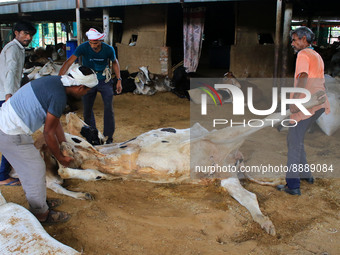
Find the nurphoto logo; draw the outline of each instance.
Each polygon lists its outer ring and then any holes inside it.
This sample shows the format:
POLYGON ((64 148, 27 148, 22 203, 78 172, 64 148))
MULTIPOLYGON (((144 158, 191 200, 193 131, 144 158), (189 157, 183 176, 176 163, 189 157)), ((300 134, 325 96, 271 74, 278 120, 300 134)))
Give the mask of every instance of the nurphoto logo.
MULTIPOLYGON (((311 115, 311 113, 302 105, 310 100, 311 96, 310 92, 306 89, 302 88, 285 87, 281 89, 281 115, 286 115, 286 109, 287 105, 292 104, 296 105, 305 115, 311 115), (305 98, 293 99, 287 98, 288 93, 301 93, 305 94, 305 98)), ((216 90, 225 90, 229 91, 232 97, 233 115, 244 115, 245 102, 245 98, 243 93, 241 89, 233 85, 225 84, 214 84, 215 89, 208 85, 204 85, 212 90, 217 97, 222 106, 222 102, 216 90)), ((265 110, 259 110, 254 108, 253 101, 253 88, 248 86, 247 91, 248 98, 247 102, 247 106, 250 112, 256 115, 262 116, 269 115, 275 112, 278 102, 278 88, 272 88, 272 105, 269 109, 265 110)), ((201 115, 207 115, 207 98, 207 94, 214 100, 216 106, 216 101, 211 93, 207 89, 200 87, 206 94, 201 94, 201 115)))

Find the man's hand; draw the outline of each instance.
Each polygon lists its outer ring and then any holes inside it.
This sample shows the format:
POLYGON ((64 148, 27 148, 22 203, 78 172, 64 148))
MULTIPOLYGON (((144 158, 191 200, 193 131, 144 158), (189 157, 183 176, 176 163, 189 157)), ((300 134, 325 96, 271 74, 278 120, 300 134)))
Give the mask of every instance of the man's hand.
POLYGON ((120 94, 122 91, 122 87, 121 80, 117 80, 116 89, 117 94, 120 94))
POLYGON ((292 104, 289 106, 291 113, 296 113, 300 111, 300 109, 294 104, 292 104))
POLYGON ((66 156, 62 156, 62 157, 57 160, 64 166, 67 167, 74 161, 74 158, 72 157, 66 156))
POLYGON ((5 97, 5 101, 7 101, 11 96, 12 98, 12 94, 6 94, 5 97))
POLYGON ((66 73, 72 64, 76 61, 77 57, 75 55, 71 55, 64 63, 61 68, 58 74, 58 75, 62 75, 66 74, 66 73))

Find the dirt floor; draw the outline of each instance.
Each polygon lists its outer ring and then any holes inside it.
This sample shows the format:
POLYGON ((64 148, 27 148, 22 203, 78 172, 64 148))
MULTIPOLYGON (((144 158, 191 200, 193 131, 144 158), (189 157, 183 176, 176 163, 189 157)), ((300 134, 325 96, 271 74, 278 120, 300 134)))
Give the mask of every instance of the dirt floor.
MULTIPOLYGON (((274 237, 267 234, 253 220, 247 210, 215 184, 203 186, 172 184, 157 184, 133 181, 107 181, 87 182, 75 180, 66 180, 64 186, 70 190, 90 192, 96 199, 92 201, 82 201, 56 194, 48 190, 48 197, 61 198, 65 202, 57 209, 69 212, 72 216, 71 220, 64 224, 45 227, 46 231, 57 240, 89 255, 138 254, 158 255, 163 254, 242 254, 324 254, 340 254, 340 179, 317 179, 314 185, 303 183, 301 187, 302 195, 297 197, 276 191, 273 187, 259 185, 243 180, 244 187, 257 195, 261 211, 272 220, 278 234, 274 237)), ((171 93, 157 94, 151 97, 134 95, 130 93, 115 97, 114 105, 116 120, 115 142, 122 142, 149 130, 164 127, 186 128, 190 127, 189 114, 189 101, 179 98, 171 93)), ((249 137, 241 148, 247 165, 271 164, 276 165, 285 164, 287 155, 285 131, 280 133, 274 128, 266 128, 249 137)), ((332 164, 335 171, 339 171, 340 130, 329 138, 317 128, 312 134, 307 134, 305 143, 309 163, 319 163, 332 164)), ((21 187, 1 187, 1 192, 7 200, 28 207, 21 187)), ((95 107, 96 121, 102 128, 103 106, 99 95, 95 107)))

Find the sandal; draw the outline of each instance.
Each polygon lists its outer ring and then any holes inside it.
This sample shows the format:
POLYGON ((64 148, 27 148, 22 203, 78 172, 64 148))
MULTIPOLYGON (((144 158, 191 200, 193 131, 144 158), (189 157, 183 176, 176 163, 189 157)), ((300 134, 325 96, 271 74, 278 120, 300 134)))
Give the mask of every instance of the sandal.
POLYGON ((71 215, 65 212, 50 210, 49 211, 46 220, 42 221, 39 222, 44 225, 46 224, 50 224, 63 223, 68 221, 71 217, 71 215))
POLYGON ((13 180, 9 182, 4 184, 0 184, 0 186, 21 186, 20 180, 17 178, 13 178, 13 180))
POLYGON ((61 205, 63 202, 61 199, 47 199, 46 201, 49 208, 49 209, 53 209, 61 205))

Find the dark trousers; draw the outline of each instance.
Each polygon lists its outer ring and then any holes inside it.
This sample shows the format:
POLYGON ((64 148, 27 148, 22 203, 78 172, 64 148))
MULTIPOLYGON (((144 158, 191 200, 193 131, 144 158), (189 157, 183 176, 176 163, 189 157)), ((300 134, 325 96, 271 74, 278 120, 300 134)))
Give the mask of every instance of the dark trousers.
POLYGON ((304 147, 304 140, 305 134, 308 129, 320 116, 325 110, 324 108, 317 110, 314 115, 307 119, 299 121, 295 127, 290 127, 287 137, 288 153, 288 158, 287 163, 288 171, 286 175, 286 181, 289 189, 293 189, 300 188, 300 177, 305 178, 311 178, 311 173, 307 164, 306 154, 304 147))
POLYGON ((115 125, 113 107, 113 84, 111 79, 108 83, 105 83, 105 80, 99 80, 98 85, 91 89, 83 98, 83 102, 84 110, 83 114, 85 123, 92 127, 96 128, 96 124, 94 115, 93 111, 93 107, 97 93, 100 92, 104 103, 104 128, 103 135, 109 137, 107 138, 112 138, 113 134, 115 130, 115 125))
MULTIPOLYGON (((2 154, 0 169, 0 181, 6 180, 11 177, 9 175, 9 174, 11 170, 11 168, 10 164, 4 156, 2 154)), ((0 106, 1 108, 2 104, 6 101, 0 101, 0 106)))

